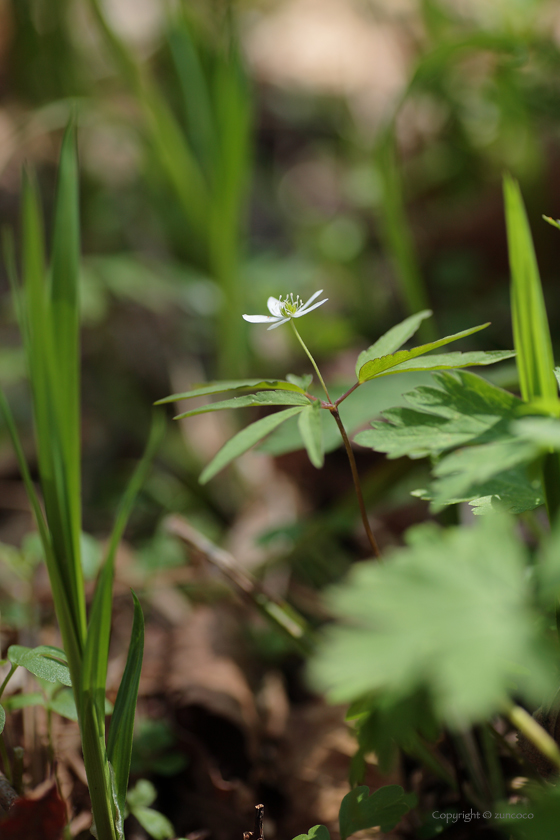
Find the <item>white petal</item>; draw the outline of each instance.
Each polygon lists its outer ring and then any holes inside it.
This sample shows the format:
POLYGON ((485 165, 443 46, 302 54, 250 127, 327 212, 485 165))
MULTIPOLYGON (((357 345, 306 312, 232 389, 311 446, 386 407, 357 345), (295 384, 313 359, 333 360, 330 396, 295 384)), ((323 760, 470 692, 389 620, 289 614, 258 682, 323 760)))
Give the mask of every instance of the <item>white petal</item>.
POLYGON ((320 291, 315 292, 301 308, 303 310, 305 310, 309 304, 310 304, 321 294, 322 294, 323 290, 318 290, 320 291))
POLYGON ((276 328, 289 321, 291 319, 289 318, 285 318, 280 320, 276 323, 269 327, 268 326, 268 330, 271 330, 276 328))
POLYGON ((262 315, 247 315, 243 314, 243 319, 251 323, 268 323, 273 322, 278 320, 278 318, 270 316, 262 315))
POLYGON ((311 311, 328 301, 328 299, 323 300, 315 303, 312 307, 304 308, 295 313, 293 317, 300 317, 307 314, 311 311))
POLYGON ((280 300, 273 297, 269 297, 267 303, 267 307, 272 315, 278 317, 282 317, 282 304, 280 300))

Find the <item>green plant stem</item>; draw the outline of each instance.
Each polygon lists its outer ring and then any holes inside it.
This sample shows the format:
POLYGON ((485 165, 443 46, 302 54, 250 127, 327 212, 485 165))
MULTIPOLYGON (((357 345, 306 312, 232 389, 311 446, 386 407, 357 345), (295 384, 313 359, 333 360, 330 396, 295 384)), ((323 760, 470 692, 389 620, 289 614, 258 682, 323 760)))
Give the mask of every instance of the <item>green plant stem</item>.
MULTIPOLYGON (((328 403, 324 408, 328 408, 335 420, 339 429, 346 451, 349 460, 352 476, 361 514, 362 520, 367 537, 375 557, 380 557, 380 551, 368 520, 367 514, 357 467, 353 451, 345 428, 339 414, 337 406, 340 401, 333 403, 325 383, 318 367, 313 357, 299 333, 293 321, 289 321, 298 340, 311 362, 326 395, 328 403)), ((351 390, 340 399, 343 399, 357 387, 358 382, 351 390)))
POLYGON ((324 380, 314 359, 300 335, 292 319, 291 318, 290 323, 295 334, 304 351, 310 360, 325 393, 329 404, 333 405, 333 403, 324 380))
POLYGON ((538 722, 523 708, 513 704, 505 713, 513 725, 553 764, 560 769, 560 749, 554 740, 538 722))
POLYGON ((382 556, 369 522, 356 463, 352 447, 337 408, 333 406, 329 409, 337 424, 342 437, 349 461, 363 524, 371 547, 375 557, 382 556))
POLYGON ((9 681, 13 675, 18 666, 13 664, 12 664, 9 672, 0 687, 0 698, 1 698, 6 687, 9 681))

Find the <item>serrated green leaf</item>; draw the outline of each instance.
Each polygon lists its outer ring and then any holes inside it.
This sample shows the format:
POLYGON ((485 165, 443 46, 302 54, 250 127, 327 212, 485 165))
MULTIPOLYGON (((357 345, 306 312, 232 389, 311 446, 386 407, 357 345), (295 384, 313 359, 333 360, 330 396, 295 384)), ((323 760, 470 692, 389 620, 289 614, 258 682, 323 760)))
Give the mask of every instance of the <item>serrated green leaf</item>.
POLYGON ((44 653, 41 648, 32 649, 21 645, 12 645, 8 650, 8 657, 11 663, 25 668, 33 674, 49 682, 59 682, 67 686, 71 686, 70 672, 67 666, 54 659, 49 655, 44 653))
POLYGON ((323 825, 317 825, 312 827, 307 834, 302 834, 292 839, 294 840, 330 840, 330 835, 329 831, 327 827, 323 825))
POLYGON ((3 732, 6 720, 6 713, 4 708, 1 704, 0 707, 0 734, 3 732))
POLYGON ((208 383, 204 383, 197 387, 189 391, 172 395, 157 401, 154 405, 159 405, 191 398, 221 393, 232 390, 282 390, 293 391, 303 393, 303 389, 298 384, 288 381, 276 380, 247 379, 243 380, 228 380, 208 383))
POLYGON ((465 367, 491 365, 515 356, 515 351, 480 351, 462 352, 458 351, 444 354, 437 354, 424 356, 401 363, 378 375, 383 376, 406 372, 418 371, 420 370, 433 371, 459 369, 465 367))
POLYGON ((519 186, 511 177, 505 176, 504 181, 504 195, 509 257, 512 281, 511 286, 511 298, 513 331, 522 396, 527 401, 539 398, 558 400, 558 390, 553 373, 554 362, 551 338, 540 278, 531 232, 519 186))
POLYGON ((422 321, 433 314, 431 310, 424 310, 420 312, 405 319, 405 320, 393 327, 368 348, 360 353, 357 360, 356 367, 356 376, 359 377, 360 370, 367 362, 387 355, 396 351, 410 338, 416 333, 422 321))
POLYGON ((389 459, 407 455, 412 458, 420 458, 471 442, 481 443, 510 438, 510 425, 522 403, 517 397, 474 374, 463 372, 434 374, 433 380, 437 387, 421 386, 403 396, 412 408, 394 408, 382 412, 384 421, 373 421, 372 429, 359 433, 355 438, 357 443, 388 454, 389 459))
POLYGON ((204 413, 229 409, 233 409, 271 405, 301 405, 306 406, 310 404, 310 399, 300 392, 280 391, 266 391, 261 393, 238 397, 209 404, 177 415, 174 419, 177 420, 204 413))
POLYGON ((206 483, 226 466, 249 449, 285 421, 303 411, 303 407, 297 406, 262 418, 244 429, 227 442, 203 471, 199 480, 202 484, 206 483))
POLYGON ((479 331, 489 326, 489 322, 443 338, 408 350, 401 350, 367 362, 360 368, 358 376, 360 383, 367 381, 376 377, 393 367, 423 355, 442 346, 461 339, 479 331))
POLYGON ((380 788, 370 795, 368 786, 362 786, 355 788, 344 797, 340 806, 339 821, 341 838, 344 840, 356 832, 369 828, 380 826, 382 832, 387 832, 393 829, 410 809, 410 805, 404 799, 405 793, 402 787, 398 785, 389 785, 380 788))
POLYGON ((116 793, 121 812, 124 811, 131 759, 134 724, 144 645, 144 621, 141 606, 134 592, 132 592, 134 603, 134 617, 126 665, 115 703, 107 741, 107 756, 113 768, 116 793))
MULTIPOLYGON (((541 480, 537 477, 531 479, 525 466, 521 466, 501 473, 482 484, 471 484, 463 496, 456 496, 448 500, 448 504, 467 502, 472 506, 474 515, 486 515, 501 510, 505 510, 513 514, 518 514, 536 508, 545 503, 541 480)), ((434 502, 434 492, 430 488, 413 491, 412 495, 425 500, 434 502)), ((435 505, 436 511, 439 506, 435 505)))
MULTIPOLYGON (((497 493, 489 493, 487 484, 492 480, 521 466, 528 465, 537 459, 541 453, 540 448, 531 441, 513 440, 491 443, 480 446, 473 446, 459 450, 443 458, 434 469, 435 478, 430 487, 430 492, 435 510, 443 506, 455 503, 459 500, 469 500, 487 495, 500 495, 499 488, 497 493)), ((511 485, 508 492, 508 476, 501 481, 505 488, 505 499, 509 498, 509 506, 519 509, 522 498, 515 493, 515 485, 511 485)), ((522 493, 526 493, 525 486, 522 493)))
POLYGON ((331 702, 347 702, 371 692, 407 697, 425 689, 439 719, 452 728, 462 728, 499 712, 511 692, 536 700, 554 681, 548 663, 553 655, 539 635, 537 617, 527 608, 530 586, 526 574, 527 554, 509 519, 496 515, 481 518, 470 528, 442 529, 422 526, 409 532, 410 546, 394 551, 386 563, 364 562, 354 567, 347 582, 331 591, 328 605, 340 621, 325 630, 318 652, 311 664, 311 676, 314 686, 326 692, 331 702))
MULTIPOLYGON (((513 514, 518 514, 537 508, 545 503, 543 487, 540 478, 536 477, 532 479, 524 465, 511 470, 505 471, 494 477, 484 484, 471 486, 468 492, 463 497, 456 497, 451 503, 467 502, 472 506, 474 515, 485 515, 501 510, 505 510, 513 514)), ((426 491, 422 494, 418 494, 420 498, 433 501, 433 493, 426 491)))
POLYGON ((303 410, 298 418, 298 425, 301 436, 311 462, 316 468, 322 468, 324 461, 324 457, 322 433, 322 427, 319 402, 315 402, 303 410))

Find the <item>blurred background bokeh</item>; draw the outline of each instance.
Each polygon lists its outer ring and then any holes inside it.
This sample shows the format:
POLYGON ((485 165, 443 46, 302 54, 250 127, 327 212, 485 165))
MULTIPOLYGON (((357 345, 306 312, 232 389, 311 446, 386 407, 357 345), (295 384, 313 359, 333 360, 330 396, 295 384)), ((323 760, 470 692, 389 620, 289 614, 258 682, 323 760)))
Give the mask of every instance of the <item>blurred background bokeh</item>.
MULTIPOLYGON (((507 258, 501 189, 504 171, 520 179, 533 229, 554 338, 559 326, 558 235, 540 216, 560 217, 560 6, 551 0, 137 0, 0 0, 0 224, 18 230, 21 167, 37 170, 49 225, 61 134, 72 114, 78 122, 81 172, 83 365, 84 559, 93 579, 118 498, 147 438, 153 401, 211 379, 307 373, 308 366, 290 331, 247 325, 242 313, 263 313, 267 297, 294 292, 304 298, 323 288, 330 302, 301 326, 329 381, 349 387, 357 353, 403 317, 428 306, 435 316, 423 326, 425 340, 491 320, 491 328, 469 338, 469 349, 505 349, 511 346, 507 258)), ((165 441, 132 520, 117 572, 114 673, 119 674, 131 611, 129 585, 143 597, 148 624, 134 773, 156 782, 159 806, 182 833, 198 837, 239 838, 255 802, 266 801, 268 837, 297 835, 316 822, 334 824, 353 746, 338 711, 325 708, 306 687, 300 653, 205 562, 186 552, 175 515, 228 549, 241 568, 316 624, 324 620, 320 591, 367 554, 343 454, 326 428, 329 455, 322 473, 310 467, 294 427, 286 427, 204 488, 197 485, 200 470, 243 419, 210 414, 174 424, 171 411, 165 441)), ((27 502, 4 430, 0 447, 0 599, 3 644, 55 638, 50 601, 27 502)), ((397 544, 405 528, 429 516, 426 504, 409 496, 428 472, 424 462, 390 461, 361 450, 359 464, 374 528, 382 545, 397 544)), ((0 376, 34 460, 24 364, 5 269, 0 269, 0 376)), ((355 431, 422 380, 411 374, 368 384, 347 408, 346 422, 355 431)), ((79 757, 75 742, 61 764, 77 815, 81 811, 79 757)), ((23 737, 32 753, 41 743, 41 725, 29 717, 12 736, 12 748, 23 737)), ((514 365, 485 373, 499 384, 515 385, 514 365)), ((40 781, 41 761, 26 767, 30 784, 40 781)))

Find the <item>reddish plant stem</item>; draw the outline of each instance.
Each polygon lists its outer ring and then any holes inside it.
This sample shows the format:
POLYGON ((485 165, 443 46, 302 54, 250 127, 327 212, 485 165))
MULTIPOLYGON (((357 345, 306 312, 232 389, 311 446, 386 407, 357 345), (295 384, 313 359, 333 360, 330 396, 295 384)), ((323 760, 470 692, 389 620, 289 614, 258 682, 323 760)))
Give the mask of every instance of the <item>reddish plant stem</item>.
POLYGON ((341 419, 336 404, 329 408, 337 424, 342 437, 350 465, 356 493, 360 509, 363 524, 372 550, 375 557, 379 558, 381 555, 377 542, 373 533, 368 519, 355 458, 346 430, 341 419))
POLYGON ((360 382, 356 382, 351 388, 337 399, 334 403, 335 406, 337 406, 350 395, 353 391, 357 389, 361 383, 360 382))

